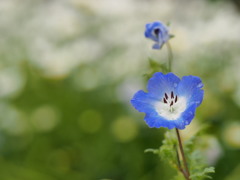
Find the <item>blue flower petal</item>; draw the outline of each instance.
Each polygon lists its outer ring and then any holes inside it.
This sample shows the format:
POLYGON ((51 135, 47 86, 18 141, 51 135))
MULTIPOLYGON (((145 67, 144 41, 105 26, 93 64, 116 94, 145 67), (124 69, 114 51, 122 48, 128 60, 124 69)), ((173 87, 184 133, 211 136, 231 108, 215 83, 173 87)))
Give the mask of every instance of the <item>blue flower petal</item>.
POLYGON ((185 110, 181 115, 179 119, 175 121, 175 127, 179 129, 184 129, 186 125, 189 125, 194 117, 195 115, 195 113, 197 106, 194 104, 192 105, 185 110))
POLYGON ((178 95, 186 97, 188 100, 188 106, 192 106, 190 105, 195 104, 198 106, 200 105, 203 99, 204 91, 201 89, 203 86, 202 82, 200 78, 195 76, 184 76, 178 85, 177 90, 178 95))
POLYGON ((162 23, 158 21, 155 22, 146 24, 146 29, 144 33, 145 37, 150 39, 156 42, 157 43, 153 45, 153 49, 161 49, 161 48, 165 42, 166 43, 169 39, 170 37, 168 32, 168 28, 162 23))
POLYGON ((155 43, 152 47, 154 49, 161 49, 162 45, 163 44, 160 45, 159 43, 155 43))
MULTIPOLYGON (((201 89, 203 85, 200 78, 193 76, 184 76, 181 81, 177 76, 172 73, 165 74, 159 72, 154 74, 152 78, 150 78, 147 88, 148 89, 148 93, 141 90, 137 92, 134 96, 131 101, 132 104, 138 111, 146 113, 145 120, 149 127, 153 127, 157 128, 161 127, 165 127, 169 129, 176 128, 180 129, 184 129, 186 125, 190 124, 195 115, 196 108, 200 105, 203 99, 204 91, 201 89), (175 108, 179 107, 179 105, 185 109, 180 110, 179 114, 173 119, 169 118, 169 116, 164 113, 159 113, 159 107, 164 109, 160 109, 165 111, 165 107, 168 114, 170 109, 168 109, 165 105, 158 106, 159 101, 167 102, 165 93, 169 94, 169 93, 173 92, 173 98, 175 99, 175 103, 187 103, 185 104, 180 104, 174 107, 174 101, 172 106, 175 108), (174 94, 179 97, 178 101, 174 98, 174 94), (165 101, 163 101, 163 96, 165 96, 165 101)), ((171 104, 168 104, 170 108, 171 104)))
POLYGON ((158 101, 158 99, 151 94, 145 92, 141 90, 137 92, 131 100, 131 103, 135 108, 136 109, 140 112, 150 113, 150 114, 155 112, 155 110, 153 106, 156 101, 158 101))
POLYGON ((154 128, 154 127, 157 128, 164 127, 170 129, 175 128, 176 126, 174 122, 175 121, 167 120, 161 116, 160 116, 156 113, 154 114, 146 114, 146 115, 144 119, 149 127, 154 128))
POLYGON ((180 81, 180 80, 177 76, 172 73, 169 73, 165 75, 163 73, 159 72, 158 72, 154 74, 152 78, 149 79, 147 88, 149 93, 153 94, 155 97, 162 98, 164 94, 164 93, 168 93, 175 90, 175 89, 180 81))
POLYGON ((158 42, 158 38, 154 32, 155 29, 158 28, 162 28, 162 24, 159 22, 155 22, 147 24, 146 23, 146 27, 145 34, 144 32, 146 38, 152 39, 153 41, 158 42))

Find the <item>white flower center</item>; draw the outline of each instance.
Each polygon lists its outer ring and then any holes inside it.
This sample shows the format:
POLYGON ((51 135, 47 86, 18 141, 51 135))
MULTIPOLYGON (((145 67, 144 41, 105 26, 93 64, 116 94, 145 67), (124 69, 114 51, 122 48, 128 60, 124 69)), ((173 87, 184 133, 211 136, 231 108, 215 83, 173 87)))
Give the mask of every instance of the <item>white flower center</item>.
POLYGON ((187 102, 185 97, 179 97, 172 92, 168 94, 166 92, 163 100, 158 102, 154 105, 158 114, 168 120, 174 120, 178 119, 185 110, 187 106, 187 102))

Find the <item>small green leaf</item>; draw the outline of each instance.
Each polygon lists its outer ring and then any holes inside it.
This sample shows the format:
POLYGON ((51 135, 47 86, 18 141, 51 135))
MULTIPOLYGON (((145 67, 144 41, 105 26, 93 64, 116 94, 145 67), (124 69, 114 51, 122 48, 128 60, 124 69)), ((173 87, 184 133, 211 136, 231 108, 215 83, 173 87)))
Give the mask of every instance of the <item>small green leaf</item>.
POLYGON ((143 152, 145 153, 149 153, 150 152, 154 154, 159 154, 159 149, 149 149, 151 148, 147 149, 143 152))
POLYGON ((215 171, 214 167, 208 167, 206 168, 201 172, 196 173, 191 175, 190 178, 201 177, 212 179, 212 177, 207 174, 211 173, 215 173, 215 171))
POLYGON ((166 64, 162 63, 159 62, 151 58, 147 59, 149 60, 149 65, 151 72, 150 74, 152 75, 153 74, 156 72, 160 72, 160 71, 165 73, 166 71, 167 73, 167 68, 166 64))
POLYGON ((169 37, 170 39, 175 37, 175 35, 171 34, 169 34, 169 37))
POLYGON ((176 150, 177 138, 175 132, 176 131, 170 130, 172 131, 167 131, 165 134, 165 139, 163 140, 163 144, 160 148, 160 150, 159 154, 161 159, 169 163, 172 167, 176 169, 177 167, 177 157, 176 150))

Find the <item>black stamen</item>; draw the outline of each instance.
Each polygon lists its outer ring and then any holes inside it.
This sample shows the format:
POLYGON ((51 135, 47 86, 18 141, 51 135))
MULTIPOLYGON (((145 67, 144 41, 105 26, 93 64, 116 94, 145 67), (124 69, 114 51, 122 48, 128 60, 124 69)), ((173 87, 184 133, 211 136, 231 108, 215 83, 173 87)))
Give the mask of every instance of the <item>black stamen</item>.
POLYGON ((165 92, 165 98, 168 99, 168 96, 165 92))
POLYGON ((173 90, 171 93, 171 97, 173 100, 174 97, 173 90))
POLYGON ((156 29, 154 29, 154 33, 157 37, 159 35, 160 31, 160 29, 158 28, 156 29))
POLYGON ((175 103, 176 103, 178 99, 176 94, 175 99, 175 103))
POLYGON ((164 103, 168 104, 167 103, 167 100, 165 98, 163 99, 164 103))
POLYGON ((170 106, 174 105, 173 104, 173 101, 172 100, 170 106))

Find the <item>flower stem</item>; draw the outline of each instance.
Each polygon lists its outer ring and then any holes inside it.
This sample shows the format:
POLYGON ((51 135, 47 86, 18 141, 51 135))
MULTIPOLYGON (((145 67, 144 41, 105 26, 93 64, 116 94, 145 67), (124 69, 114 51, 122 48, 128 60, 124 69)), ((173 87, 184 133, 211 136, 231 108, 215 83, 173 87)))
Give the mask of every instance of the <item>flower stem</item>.
POLYGON ((171 46, 169 42, 169 41, 166 42, 168 53, 168 71, 171 72, 172 70, 172 65, 173 55, 171 46))
MULTIPOLYGON (((191 180, 189 176, 190 176, 190 175, 187 164, 183 148, 181 139, 180 134, 178 129, 176 127, 176 132, 178 140, 179 147, 183 161, 185 172, 183 169, 182 172, 183 174, 186 179, 187 180, 191 180)), ((178 164, 180 164, 179 161, 178 164)), ((178 153, 177 154, 178 156, 178 153)), ((181 168, 180 169, 181 171, 181 168)))
POLYGON ((188 179, 188 176, 182 167, 181 164, 178 151, 177 147, 175 147, 176 151, 177 159, 177 166, 180 172, 184 175, 185 179, 188 179))
MULTIPOLYGON (((177 165, 179 170, 184 176, 186 180, 191 180, 190 178, 190 174, 188 168, 187 163, 184 152, 181 139, 180 134, 178 129, 176 127, 176 132, 178 140, 179 147, 181 155, 183 162, 184 168, 182 167, 179 156, 178 150, 176 148, 177 158, 177 165)), ((171 46, 169 42, 169 41, 166 42, 168 53, 168 71, 170 72, 172 71, 172 67, 173 55, 171 46)))

